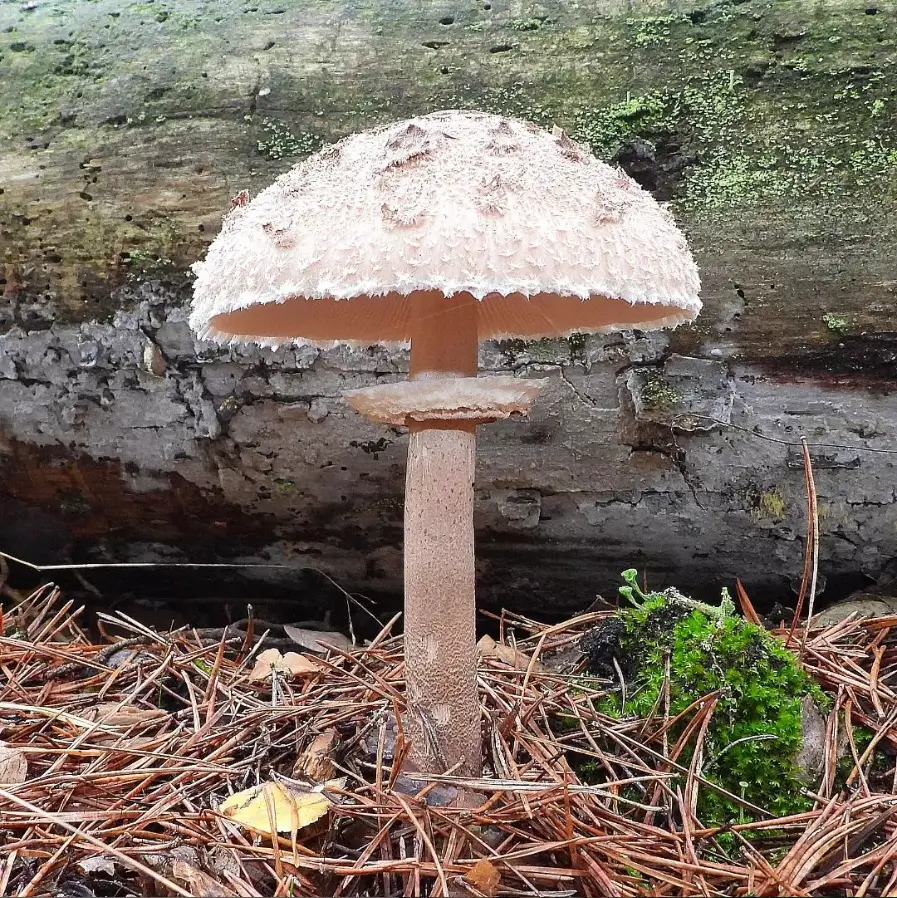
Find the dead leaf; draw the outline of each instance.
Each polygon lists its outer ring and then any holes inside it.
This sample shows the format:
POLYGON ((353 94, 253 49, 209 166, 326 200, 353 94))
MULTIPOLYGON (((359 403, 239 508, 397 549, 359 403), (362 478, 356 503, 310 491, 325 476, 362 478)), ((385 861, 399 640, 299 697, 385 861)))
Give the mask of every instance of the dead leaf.
POLYGON ((306 777, 316 782, 322 782, 331 778, 334 772, 334 767, 331 755, 334 746, 337 740, 337 732, 333 730, 328 730, 317 735, 298 758, 294 767, 294 777, 306 777))
POLYGON ((183 860, 176 860, 171 868, 173 877, 186 883, 189 887, 190 893, 197 898, 216 898, 216 896, 232 896, 237 893, 231 888, 226 887, 198 868, 183 860))
POLYGON ((284 633, 298 645, 306 650, 321 654, 326 653, 327 649, 324 643, 347 651, 354 648, 353 643, 341 633, 334 631, 314 630, 288 625, 283 625, 284 633))
POLYGON ((182 862, 194 867, 197 867, 203 863, 203 858, 197 849, 186 845, 177 845, 163 853, 148 852, 142 856, 143 862, 152 869, 169 876, 173 875, 173 867, 176 862, 182 862))
POLYGON ((290 833, 294 838, 297 831, 312 824, 327 814, 333 801, 324 793, 327 783, 313 790, 306 791, 295 789, 286 783, 269 781, 261 785, 236 793, 223 801, 217 808, 220 813, 247 829, 266 835, 272 835, 272 822, 277 833, 290 833))
POLYGON ((116 872, 116 865, 113 857, 109 855, 93 855, 84 858, 76 862, 76 866, 84 873, 103 873, 110 876, 114 876, 116 872))
POLYGON ((81 717, 89 721, 101 723, 105 726, 120 726, 126 728, 138 724, 157 720, 168 717, 168 713, 163 710, 155 708, 145 708, 129 705, 122 706, 116 702, 101 703, 87 708, 80 713, 81 717))
POLYGON ((0 784, 5 786, 23 784, 27 779, 27 759, 25 753, 21 749, 10 746, 0 741, 0 784))
POLYGON ((500 874, 493 864, 488 859, 479 859, 464 877, 465 881, 489 898, 495 895, 500 881, 500 874))
MULTIPOLYGON (((488 635, 484 635, 478 642, 478 648, 481 657, 495 659, 521 670, 528 670, 532 661, 531 657, 517 649, 497 642, 488 635)), ((546 667, 537 661, 533 666, 533 673, 545 672, 546 667)))
POLYGON ((158 663, 158 659, 151 654, 143 650, 129 647, 125 647, 114 652, 106 658, 105 662, 107 666, 115 669, 119 669, 131 664, 154 664, 158 663))
POLYGON ((315 661, 307 656, 292 652, 288 652, 284 655, 276 647, 260 653, 249 676, 250 682, 257 682, 269 680, 273 672, 292 677, 306 676, 321 673, 321 668, 315 661))
POLYGON ((230 877, 237 879, 242 875, 241 866, 238 854, 234 849, 220 845, 210 851, 208 857, 208 866, 226 879, 230 877))

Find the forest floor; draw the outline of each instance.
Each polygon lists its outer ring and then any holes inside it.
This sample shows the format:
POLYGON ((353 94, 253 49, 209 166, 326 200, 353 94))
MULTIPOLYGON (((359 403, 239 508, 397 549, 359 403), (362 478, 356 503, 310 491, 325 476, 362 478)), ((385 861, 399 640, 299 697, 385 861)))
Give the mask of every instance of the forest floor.
POLYGON ((113 896, 150 895, 316 895, 627 896, 646 895, 891 895, 897 883, 897 705, 897 617, 844 620, 827 627, 768 625, 739 589, 740 608, 691 605, 675 592, 643 594, 629 571, 629 611, 597 611, 552 626, 505 613, 479 645, 479 689, 483 712, 485 775, 477 781, 444 775, 411 781, 401 771, 407 748, 400 724, 404 703, 402 644, 397 617, 365 644, 296 630, 272 642, 254 622, 216 632, 188 627, 161 633, 120 612, 99 617, 100 638, 88 634, 78 609, 51 583, 4 606, 0 650, 0 895, 113 896))

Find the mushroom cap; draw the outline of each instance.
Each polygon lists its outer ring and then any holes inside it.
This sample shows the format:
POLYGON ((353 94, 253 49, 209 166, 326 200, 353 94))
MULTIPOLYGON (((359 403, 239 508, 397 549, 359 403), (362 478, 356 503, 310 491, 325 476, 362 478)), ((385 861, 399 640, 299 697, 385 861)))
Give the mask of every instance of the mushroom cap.
POLYGON ((410 340, 416 294, 471 294, 478 299, 478 339, 531 338, 628 328, 655 329, 693 320, 700 310, 698 271, 685 240, 669 213, 625 173, 601 162, 557 128, 551 133, 527 122, 479 112, 443 111, 351 135, 302 161, 251 201, 241 192, 204 260, 196 263, 191 326, 203 337, 224 342, 339 344, 404 344, 410 340))

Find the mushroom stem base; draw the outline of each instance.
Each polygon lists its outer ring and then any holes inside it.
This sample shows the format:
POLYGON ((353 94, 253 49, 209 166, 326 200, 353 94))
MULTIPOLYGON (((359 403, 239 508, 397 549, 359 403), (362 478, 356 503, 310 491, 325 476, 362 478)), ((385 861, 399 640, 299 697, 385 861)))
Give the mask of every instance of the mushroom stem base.
POLYGON ((404 565, 405 577, 405 647, 408 708, 404 726, 412 745, 410 758, 414 766, 426 773, 441 772, 458 764, 457 775, 479 776, 482 772, 482 741, 476 683, 475 580, 473 515, 476 436, 474 424, 455 422, 411 429, 406 480, 404 565))

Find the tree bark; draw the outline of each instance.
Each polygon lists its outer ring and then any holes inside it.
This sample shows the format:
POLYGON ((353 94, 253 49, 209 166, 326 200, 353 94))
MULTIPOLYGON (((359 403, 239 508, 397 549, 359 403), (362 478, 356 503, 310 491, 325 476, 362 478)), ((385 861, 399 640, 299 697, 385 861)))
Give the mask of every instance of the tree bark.
POLYGON ((476 492, 480 603, 572 608, 612 589, 618 571, 633 565, 649 569, 653 582, 712 592, 732 577, 785 598, 800 571, 805 512, 799 438, 810 441, 820 500, 823 597, 885 575, 897 552, 895 457, 897 354, 897 153, 895 0, 732 4, 625 2, 455 5, 441 0, 221 3, 44 0, 35 4, 0 3, 0 495, 0 542, 39 560, 268 559, 323 569, 353 589, 392 596, 401 591, 401 515, 406 433, 365 423, 344 408, 342 390, 407 376, 407 352, 217 349, 195 343, 184 323, 190 264, 201 255, 238 190, 258 191, 315 147, 359 128, 442 107, 475 106, 558 125, 670 203, 700 261, 705 309, 696 325, 667 335, 630 334, 527 344, 513 341, 481 347, 481 371, 549 375, 553 382, 529 421, 494 424, 481 432, 476 492))

